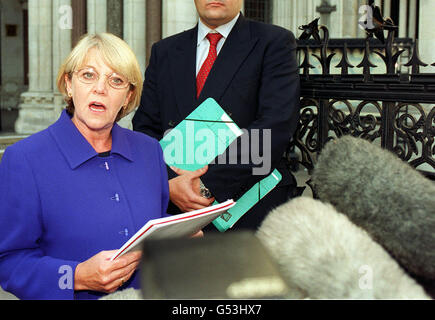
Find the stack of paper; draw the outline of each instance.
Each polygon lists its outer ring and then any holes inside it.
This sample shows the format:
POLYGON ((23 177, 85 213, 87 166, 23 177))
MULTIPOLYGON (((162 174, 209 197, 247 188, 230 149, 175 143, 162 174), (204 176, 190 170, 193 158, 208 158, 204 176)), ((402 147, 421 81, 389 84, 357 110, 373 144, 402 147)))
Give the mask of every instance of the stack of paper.
POLYGON ((228 200, 228 201, 215 205, 186 213, 163 218, 150 220, 137 232, 112 256, 111 261, 132 250, 138 250, 138 246, 145 238, 152 239, 173 238, 191 236, 199 231, 217 217, 225 212, 237 203, 232 200, 228 200))

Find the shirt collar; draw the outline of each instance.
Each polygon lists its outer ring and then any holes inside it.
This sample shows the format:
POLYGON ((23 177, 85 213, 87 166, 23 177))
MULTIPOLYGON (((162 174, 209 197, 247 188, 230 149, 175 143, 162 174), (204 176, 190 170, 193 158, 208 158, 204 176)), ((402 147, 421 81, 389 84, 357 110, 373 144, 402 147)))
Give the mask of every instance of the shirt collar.
POLYGON ((217 32, 219 33, 226 39, 230 33, 240 15, 240 11, 231 21, 223 25, 221 25, 214 29, 212 29, 208 27, 199 19, 198 26, 198 32, 197 45, 199 45, 201 41, 205 38, 208 33, 213 32, 217 32))
MULTIPOLYGON (((58 145, 72 169, 74 169, 90 159, 98 155, 98 154, 83 136, 71 120, 71 119, 66 110, 63 110, 60 117, 49 129, 49 131, 58 145)), ((112 129, 112 153, 116 153, 133 162, 131 148, 125 132, 119 125, 115 123, 112 129)))
POLYGON ((125 129, 121 127, 116 123, 114 123, 112 130, 112 149, 111 153, 118 154, 127 159, 128 160, 133 161, 133 158, 131 148, 130 141, 127 136, 127 129, 125 129))

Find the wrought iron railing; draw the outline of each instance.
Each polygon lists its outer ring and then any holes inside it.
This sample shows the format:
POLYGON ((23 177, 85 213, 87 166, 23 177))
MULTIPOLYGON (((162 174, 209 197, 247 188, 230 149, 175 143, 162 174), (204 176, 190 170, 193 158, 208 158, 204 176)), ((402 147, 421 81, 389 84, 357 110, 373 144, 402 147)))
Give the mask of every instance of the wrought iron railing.
POLYGON ((419 58, 417 41, 410 39, 394 40, 395 27, 392 23, 384 24, 372 30, 367 30, 367 37, 363 42, 361 59, 358 65, 351 64, 349 57, 349 43, 355 48, 355 39, 335 41, 333 48, 329 47, 329 34, 327 26, 317 26, 317 19, 307 25, 299 28, 304 31, 298 41, 298 53, 300 57, 301 81, 301 106, 300 121, 295 135, 289 149, 288 156, 298 155, 289 160, 294 168, 296 163, 303 165, 311 173, 317 157, 326 143, 330 140, 343 135, 348 134, 369 140, 395 153, 402 159, 431 179, 435 179, 435 146, 434 142, 435 124, 435 73, 420 73, 420 67, 429 66, 419 58), (338 64, 331 64, 333 56, 342 54, 338 64), (381 73, 372 71, 379 66, 385 71, 381 73), (408 68, 410 73, 402 73, 400 68, 408 68), (317 73, 313 72, 315 61, 318 65, 317 73), (359 68, 361 73, 349 72, 359 68), (383 37, 384 29, 387 33, 387 38, 383 37), (378 57, 375 65, 373 56, 378 57), (339 72, 331 73, 332 68, 339 72), (404 57, 408 60, 401 64, 404 57))

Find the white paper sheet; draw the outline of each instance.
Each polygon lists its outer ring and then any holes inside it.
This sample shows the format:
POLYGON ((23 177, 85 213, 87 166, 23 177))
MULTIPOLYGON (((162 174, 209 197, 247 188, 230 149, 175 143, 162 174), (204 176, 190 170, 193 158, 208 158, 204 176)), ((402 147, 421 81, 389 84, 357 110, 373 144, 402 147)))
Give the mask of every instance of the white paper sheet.
POLYGON ((222 203, 186 213, 158 219, 150 220, 137 232, 112 256, 111 261, 136 248, 145 238, 153 239, 174 238, 192 236, 204 227, 237 203, 232 200, 228 200, 222 203))

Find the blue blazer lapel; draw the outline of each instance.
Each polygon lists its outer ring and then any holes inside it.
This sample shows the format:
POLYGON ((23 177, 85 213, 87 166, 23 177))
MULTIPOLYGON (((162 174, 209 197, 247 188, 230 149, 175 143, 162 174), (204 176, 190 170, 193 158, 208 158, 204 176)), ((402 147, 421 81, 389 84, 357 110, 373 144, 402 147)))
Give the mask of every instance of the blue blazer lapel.
POLYGON ((240 16, 225 42, 212 68, 199 97, 198 102, 202 101, 209 97, 212 97, 219 101, 222 96, 225 92, 242 63, 253 49, 259 38, 251 37, 249 23, 241 14, 240 16))
POLYGON ((197 38, 197 33, 198 29, 197 26, 194 28, 186 31, 177 39, 177 43, 175 43, 173 52, 169 57, 171 69, 171 76, 175 93, 177 106, 181 114, 182 118, 186 117, 189 113, 195 109, 197 104, 196 95, 196 60, 197 38))

